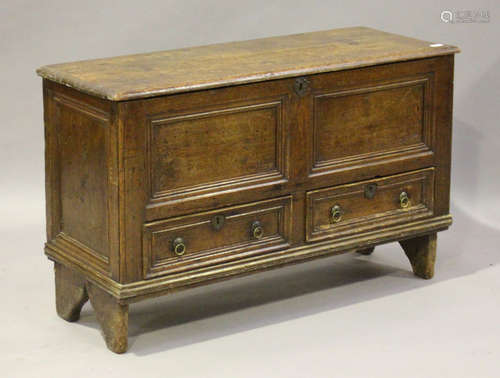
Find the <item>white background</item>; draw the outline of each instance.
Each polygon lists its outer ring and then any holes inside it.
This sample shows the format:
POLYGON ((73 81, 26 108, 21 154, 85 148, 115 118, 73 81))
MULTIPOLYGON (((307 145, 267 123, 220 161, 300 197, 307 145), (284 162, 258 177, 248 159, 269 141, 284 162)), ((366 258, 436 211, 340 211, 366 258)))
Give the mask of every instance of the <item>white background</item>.
POLYGON ((497 377, 499 373, 500 343, 500 251, 500 110, 500 7, 497 1, 303 1, 167 1, 133 0, 39 1, 3 0, 0 5, 0 120, 0 236, 2 261, 0 267, 0 375, 6 377, 63 377, 98 376, 301 377, 497 377), (41 80, 34 72, 37 67, 47 64, 359 25, 368 26, 433 42, 457 45, 463 50, 455 59, 455 78, 452 207, 455 223, 450 230, 439 235, 436 279, 426 281, 414 278, 400 248, 394 244, 379 247, 372 257, 344 255, 218 284, 131 306, 130 325, 130 351, 119 357, 106 350, 92 309, 85 305, 80 323, 68 324, 55 315, 52 268, 41 252, 44 240, 44 187, 43 132, 41 80), (490 24, 445 24, 439 19, 442 10, 490 10, 490 24))

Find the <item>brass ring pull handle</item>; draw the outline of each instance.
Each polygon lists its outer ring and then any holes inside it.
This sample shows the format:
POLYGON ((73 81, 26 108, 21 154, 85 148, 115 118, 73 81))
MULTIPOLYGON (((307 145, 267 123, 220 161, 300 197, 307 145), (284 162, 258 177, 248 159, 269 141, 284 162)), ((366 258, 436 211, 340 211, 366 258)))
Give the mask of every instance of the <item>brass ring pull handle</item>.
POLYGON ((337 223, 341 221, 342 219, 342 211, 340 206, 338 205, 334 205, 330 210, 330 215, 332 224, 333 223, 337 223))
POLYGON ((260 222, 258 221, 254 221, 252 224, 251 228, 251 232, 252 236, 256 239, 261 239, 264 235, 264 231, 262 226, 260 222))
POLYGON ((173 252, 178 256, 183 256, 186 251, 186 246, 184 240, 180 237, 176 237, 178 238, 175 238, 172 245, 173 249, 173 252))
POLYGON ((408 195, 405 191, 404 191, 400 193, 399 199, 401 208, 406 208, 408 207, 410 203, 408 195))

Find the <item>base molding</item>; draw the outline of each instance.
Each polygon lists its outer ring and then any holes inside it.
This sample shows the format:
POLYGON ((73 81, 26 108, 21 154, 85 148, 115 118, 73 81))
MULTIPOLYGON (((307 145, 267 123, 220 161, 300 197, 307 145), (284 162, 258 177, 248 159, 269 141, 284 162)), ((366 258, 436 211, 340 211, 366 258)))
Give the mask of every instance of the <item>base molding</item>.
POLYGON ((181 273, 162 276, 161 277, 124 284, 114 281, 111 277, 91 270, 83 263, 56 245, 49 243, 45 244, 45 252, 49 259, 62 264, 84 275, 86 279, 117 299, 122 304, 130 303, 184 289, 253 273, 268 270, 317 258, 330 256, 367 248, 380 244, 408 239, 433 233, 447 229, 452 223, 452 216, 445 215, 388 227, 348 237, 340 238, 307 244, 245 259, 238 260, 215 266, 211 266, 181 273))

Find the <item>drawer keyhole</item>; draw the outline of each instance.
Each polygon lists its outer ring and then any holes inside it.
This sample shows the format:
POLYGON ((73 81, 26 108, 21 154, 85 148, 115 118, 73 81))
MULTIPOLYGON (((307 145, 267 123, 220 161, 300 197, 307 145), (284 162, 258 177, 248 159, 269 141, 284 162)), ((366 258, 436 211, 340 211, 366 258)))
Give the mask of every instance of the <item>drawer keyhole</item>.
POLYGON ((211 221, 212 226, 215 231, 219 231, 223 226, 225 221, 225 219, 224 215, 217 215, 213 217, 211 221))
POLYGON ((365 186, 364 194, 366 199, 373 199, 376 193, 377 189, 377 184, 375 183, 370 183, 365 186))

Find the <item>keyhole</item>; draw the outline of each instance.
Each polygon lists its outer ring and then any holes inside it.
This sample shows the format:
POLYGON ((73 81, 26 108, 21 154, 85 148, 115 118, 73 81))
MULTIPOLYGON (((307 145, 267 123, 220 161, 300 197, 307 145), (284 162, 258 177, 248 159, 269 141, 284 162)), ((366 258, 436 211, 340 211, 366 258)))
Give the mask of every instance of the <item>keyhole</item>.
POLYGON ((375 195, 377 190, 377 185, 376 183, 372 183, 367 185, 366 184, 364 195, 365 193, 365 198, 371 199, 374 198, 375 195))
POLYGON ((297 78, 294 84, 294 89, 297 94, 297 95, 301 96, 305 95, 308 90, 309 86, 309 82, 307 79, 303 78, 299 78, 298 80, 297 78))
POLYGON ((217 231, 221 229, 224 223, 225 218, 224 217, 223 215, 217 215, 212 218, 212 227, 217 231))

